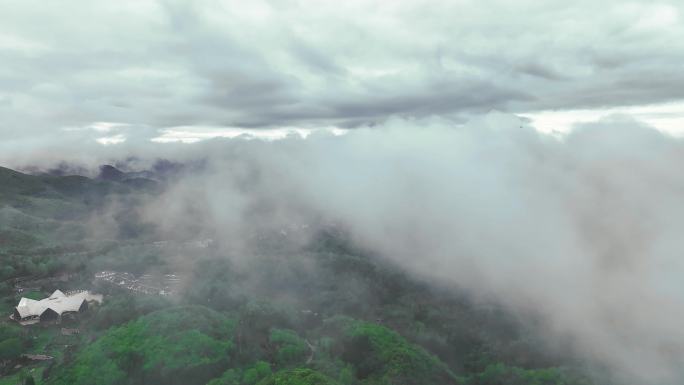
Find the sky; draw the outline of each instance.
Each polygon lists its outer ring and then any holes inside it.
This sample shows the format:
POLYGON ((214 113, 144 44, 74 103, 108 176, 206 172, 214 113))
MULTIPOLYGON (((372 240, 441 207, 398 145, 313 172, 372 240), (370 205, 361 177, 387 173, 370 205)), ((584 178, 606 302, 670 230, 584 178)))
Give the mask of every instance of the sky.
POLYGON ((0 166, 45 166, 65 160, 99 166, 103 159, 123 159, 136 152, 175 160, 208 158, 207 169, 182 181, 159 199, 157 224, 187 225, 187 211, 199 207, 208 228, 239 239, 258 204, 279 209, 263 223, 279 223, 308 214, 345 225, 356 240, 418 274, 439 282, 458 283, 471 292, 487 292, 515 309, 532 310, 547 318, 550 338, 570 337, 585 356, 595 358, 629 378, 622 383, 674 384, 684 379, 684 288, 683 284, 684 178, 675 166, 684 162, 684 1, 542 1, 536 0, 318 1, 77 1, 0 0, 0 166), (247 136, 274 140, 208 140, 216 137, 241 138, 247 136))
POLYGON ((675 133, 684 132, 684 71, 680 70, 684 57, 684 3, 676 1, 538 1, 534 0, 372 1, 217 1, 144 0, 103 2, 68 0, 58 2, 0 0, 0 131, 4 149, 46 148, 59 141, 105 145, 142 142, 193 142, 217 136, 233 136, 242 133, 280 138, 284 133, 351 129, 381 124, 391 118, 420 119, 436 116, 460 124, 493 110, 516 115, 543 132, 567 132, 576 122, 584 123, 614 114, 628 114, 661 130, 675 133))

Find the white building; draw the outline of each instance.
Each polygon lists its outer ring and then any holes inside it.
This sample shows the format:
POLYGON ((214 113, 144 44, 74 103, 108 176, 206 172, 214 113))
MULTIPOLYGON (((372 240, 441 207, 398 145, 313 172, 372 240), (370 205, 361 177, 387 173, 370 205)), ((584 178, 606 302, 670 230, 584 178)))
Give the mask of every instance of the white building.
POLYGON ((22 298, 12 314, 11 318, 23 324, 30 324, 44 321, 59 320, 64 313, 77 313, 87 310, 89 302, 102 302, 102 295, 95 294, 85 291, 80 291, 66 296, 61 290, 56 290, 49 297, 41 300, 35 300, 27 298, 22 298))

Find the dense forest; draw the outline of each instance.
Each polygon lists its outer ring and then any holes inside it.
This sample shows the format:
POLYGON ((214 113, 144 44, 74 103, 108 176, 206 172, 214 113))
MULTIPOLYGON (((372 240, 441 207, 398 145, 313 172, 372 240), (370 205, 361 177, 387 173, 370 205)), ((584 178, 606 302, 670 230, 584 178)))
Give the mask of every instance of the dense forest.
POLYGON ((340 227, 322 225, 306 243, 292 246, 285 232, 265 232, 254 236, 255 248, 235 250, 222 246, 219 231, 211 241, 198 242, 194 233, 173 239, 162 238, 151 223, 145 221, 137 207, 156 198, 166 182, 141 177, 103 176, 94 179, 78 176, 30 175, 0 168, 0 309, 5 316, 0 324, 0 384, 47 384, 312 385, 316 384, 367 385, 461 384, 466 385, 524 384, 533 385, 594 385, 602 370, 584 361, 569 350, 545 341, 535 317, 514 313, 504 305, 458 290, 458 283, 446 288, 407 273, 378 255, 355 245, 340 227), (55 290, 85 289, 104 294, 104 301, 73 318, 56 323, 22 326, 8 318, 21 297, 42 299, 55 290), (114 271, 136 276, 170 274, 181 277, 178 288, 170 295, 141 294, 96 280, 93 275, 101 271, 114 271), (27 360, 25 354, 46 354, 52 359, 37 362, 27 360), (78 334, 64 334, 64 328, 78 329, 78 334))

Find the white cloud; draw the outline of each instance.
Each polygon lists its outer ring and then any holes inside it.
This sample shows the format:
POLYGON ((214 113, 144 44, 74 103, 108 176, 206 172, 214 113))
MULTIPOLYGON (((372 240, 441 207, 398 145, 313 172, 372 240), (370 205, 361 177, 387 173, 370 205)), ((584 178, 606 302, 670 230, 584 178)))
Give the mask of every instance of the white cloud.
POLYGON ((122 143, 126 141, 126 137, 123 135, 120 134, 116 135, 97 138, 96 141, 97 142, 103 145, 111 145, 118 144, 122 143))
POLYGON ((667 28, 671 28, 676 25, 679 20, 679 10, 674 6, 666 4, 655 4, 651 5, 647 5, 645 9, 640 10, 642 13, 637 22, 634 28, 649 30, 661 30, 667 28))
POLYGON ((600 109, 556 110, 540 111, 519 115, 529 119, 534 127, 545 133, 557 133, 561 134, 570 132, 575 125, 593 122, 614 115, 628 115, 661 131, 677 136, 684 136, 684 102, 675 102, 651 105, 616 107, 600 109))
POLYGON ((292 127, 284 127, 272 129, 253 129, 233 127, 234 128, 218 127, 196 126, 187 126, 185 127, 174 127, 163 130, 161 135, 151 139, 152 142, 163 143, 171 143, 175 142, 186 143, 195 143, 204 140, 219 138, 235 138, 239 137, 247 139, 276 140, 288 138, 294 136, 302 138, 306 138, 314 132, 321 131, 331 133, 334 135, 344 135, 348 130, 333 127, 312 129, 292 127))

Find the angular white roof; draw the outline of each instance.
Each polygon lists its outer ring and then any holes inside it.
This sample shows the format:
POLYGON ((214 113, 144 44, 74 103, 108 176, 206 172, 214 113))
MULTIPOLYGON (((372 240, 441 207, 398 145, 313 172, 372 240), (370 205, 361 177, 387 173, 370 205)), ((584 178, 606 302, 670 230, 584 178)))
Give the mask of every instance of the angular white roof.
POLYGON ((57 290, 49 297, 38 301, 22 297, 16 309, 22 319, 31 316, 40 316, 45 310, 50 309, 61 315, 63 313, 69 311, 78 311, 84 301, 93 301, 102 302, 102 296, 93 294, 89 292, 80 292, 67 296, 62 292, 57 290))

